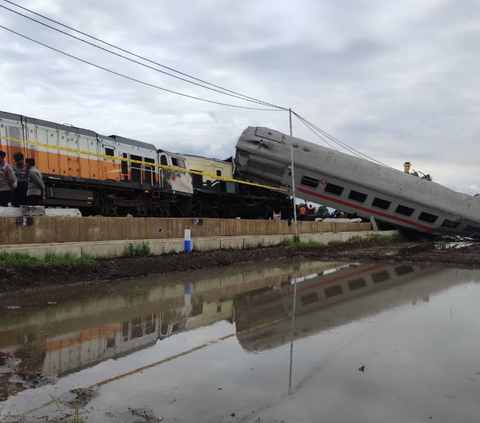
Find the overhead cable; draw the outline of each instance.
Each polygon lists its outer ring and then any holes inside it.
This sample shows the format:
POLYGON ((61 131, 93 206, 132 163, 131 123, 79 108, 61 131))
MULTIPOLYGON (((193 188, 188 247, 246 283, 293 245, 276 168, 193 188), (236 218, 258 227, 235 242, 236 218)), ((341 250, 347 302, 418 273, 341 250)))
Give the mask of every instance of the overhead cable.
POLYGON ((305 120, 295 113, 294 114, 297 118, 302 123, 311 131, 318 137, 334 150, 338 151, 338 149, 334 146, 331 144, 315 131, 305 120))
POLYGON ((299 118, 301 118, 307 122, 315 129, 328 139, 337 144, 358 157, 362 156, 367 159, 383 166, 392 167, 371 157, 357 150, 345 143, 332 136, 317 126, 303 118, 296 113, 292 112, 299 118))
POLYGON ((154 84, 143 81, 120 73, 75 56, 53 47, 24 35, 17 32, 2 25, 0 25, 1 28, 23 38, 61 54, 81 62, 102 70, 126 79, 160 90, 188 98, 219 105, 236 108, 243 109, 265 111, 283 111, 282 109, 274 108, 276 109, 259 108, 236 105, 206 99, 182 93, 158 86, 154 84))
POLYGON ((226 95, 237 98, 241 100, 256 103, 261 105, 284 109, 282 108, 265 102, 254 100, 250 100, 239 95, 232 94, 194 82, 161 70, 123 55, 115 52, 66 32, 21 13, 7 7, 0 5, 0 7, 11 12, 37 23, 60 33, 101 50, 139 65, 183 81, 200 87, 226 95))
POLYGON ((135 57, 169 70, 199 82, 203 84, 196 83, 160 70, 145 64, 119 54, 95 44, 51 26, 14 10, 1 5, 0 7, 22 16, 44 26, 85 43, 138 64, 144 66, 172 77, 217 92, 244 100, 271 107, 287 110, 287 109, 240 93, 208 82, 149 59, 125 49, 112 44, 62 23, 8 0, 3 0, 10 4, 49 21, 82 35, 135 57), (210 85, 209 88, 202 84, 210 85))

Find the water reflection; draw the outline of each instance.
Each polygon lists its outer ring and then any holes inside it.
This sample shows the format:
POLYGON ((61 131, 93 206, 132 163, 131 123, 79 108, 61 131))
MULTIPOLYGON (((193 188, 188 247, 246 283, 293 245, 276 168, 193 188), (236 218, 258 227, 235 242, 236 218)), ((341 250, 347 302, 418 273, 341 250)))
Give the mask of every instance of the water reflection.
POLYGON ((315 272, 298 277, 296 286, 294 278, 287 282, 282 283, 280 289, 264 289, 237 295, 235 301, 237 337, 244 350, 251 352, 258 352, 278 347, 295 339, 306 337, 322 331, 347 324, 407 303, 428 302, 430 295, 469 279, 470 271, 406 265, 390 266, 349 264, 321 272, 315 272), (250 328, 286 317, 291 315, 294 310, 296 318, 293 323, 284 321, 250 332, 250 328))
MULTIPOLYGON (((32 310, 27 307, 10 310, 1 304, 0 327, 0 400, 4 400, 15 393, 34 386, 27 380, 32 373, 51 374, 61 377, 91 366, 108 359, 115 359, 148 347, 174 334, 212 324, 223 319, 233 323, 235 319, 234 303, 237 295, 264 289, 268 292, 289 281, 294 271, 304 276, 314 271, 319 272, 337 265, 336 263, 304 263, 274 268, 273 264, 259 269, 238 271, 232 274, 228 269, 213 277, 202 271, 194 282, 182 280, 172 283, 161 278, 139 279, 121 287, 122 294, 101 293, 76 302, 74 289, 70 293, 71 299, 54 306, 36 308, 32 310)), ((52 292, 37 294, 45 296, 45 304, 49 302, 52 292)))
MULTIPOLYGON (((276 264, 268 264, 258 269, 236 270, 226 269, 214 276, 201 272, 170 282, 164 278, 150 278, 113 285, 113 292, 100 290, 97 294, 78 300, 74 289, 70 289, 69 298, 62 294, 63 301, 56 305, 28 307, 28 298, 20 309, 6 309, 4 298, 0 301, 0 399, 4 400, 20 391, 37 386, 29 382, 32 374, 52 374, 61 377, 91 366, 108 359, 115 359, 149 347, 177 333, 189 331, 224 320, 234 324, 238 341, 245 351, 254 353, 272 349, 291 342, 289 384, 291 388, 294 340, 342 325, 408 302, 427 301, 430 295, 465 280, 455 269, 447 270, 400 265, 396 266, 301 262, 280 267, 276 264)), ((53 295, 51 291, 34 295, 45 296, 45 305, 53 295)))

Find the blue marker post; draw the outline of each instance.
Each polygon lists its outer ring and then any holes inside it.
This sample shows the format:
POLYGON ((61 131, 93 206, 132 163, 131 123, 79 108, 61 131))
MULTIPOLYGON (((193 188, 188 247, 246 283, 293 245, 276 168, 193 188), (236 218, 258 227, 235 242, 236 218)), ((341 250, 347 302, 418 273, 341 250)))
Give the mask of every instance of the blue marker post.
POLYGON ((191 230, 189 229, 185 229, 184 234, 184 250, 185 252, 190 253, 191 251, 191 230))

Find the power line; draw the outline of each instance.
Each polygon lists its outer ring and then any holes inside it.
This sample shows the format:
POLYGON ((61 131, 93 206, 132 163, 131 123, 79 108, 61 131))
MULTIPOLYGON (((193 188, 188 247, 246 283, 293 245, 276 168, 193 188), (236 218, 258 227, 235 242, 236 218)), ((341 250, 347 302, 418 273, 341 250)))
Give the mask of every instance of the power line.
POLYGON ((1 28, 23 38, 61 54, 81 62, 102 70, 126 79, 163 91, 171 93, 188 98, 210 103, 224 106, 250 110, 271 111, 284 111, 278 108, 274 109, 256 108, 230 104, 206 99, 182 93, 165 88, 128 76, 80 58, 48 45, 24 35, 17 32, 2 25, 0 25, 1 28))
MULTIPOLYGON (((44 19, 66 28, 113 48, 143 60, 174 72, 194 80, 218 89, 223 91, 213 90, 228 95, 232 95, 241 97, 246 101, 250 101, 272 107, 286 110, 288 109, 248 96, 244 95, 238 92, 221 87, 172 68, 144 57, 93 36, 69 26, 29 9, 15 3, 9 0, 3 0, 6 2, 19 8, 29 12, 44 19)), ((4 8, 34 21, 45 26, 81 41, 102 49, 111 53, 112 54, 118 54, 82 39, 69 34, 13 10, 2 6, 4 8)), ((204 88, 211 89, 202 85, 175 76, 151 67, 150 68, 193 84, 201 86, 204 88)), ((132 61, 132 60, 120 55, 119 56, 132 61)), ((141 65, 149 67, 148 65, 143 64, 141 65)), ((136 63, 142 64, 141 63, 134 61, 136 63)))
POLYGON ((302 118, 300 116, 293 112, 293 113, 299 120, 302 123, 311 131, 334 150, 338 151, 338 149, 334 146, 331 144, 316 132, 314 132, 316 131, 309 126, 309 123, 302 118))
MULTIPOLYGON (((53 30, 116 56, 161 73, 194 85, 236 98, 246 101, 275 108, 271 109, 258 108, 235 105, 201 98, 181 93, 151 84, 92 63, 47 45, 0 25, 0 27, 17 35, 64 55, 124 78, 161 90, 201 101, 232 107, 252 110, 271 111, 286 111, 286 108, 251 97, 239 93, 208 82, 177 70, 134 53, 69 26, 8 0, 3 0, 6 2, 21 9, 75 32, 123 52, 143 60, 202 83, 200 84, 177 76, 137 61, 73 35, 4 6, 0 6, 5 9, 53 30), (201 84, 209 85, 209 87, 201 84)), ((311 131, 323 141, 332 148, 338 151, 326 138, 340 146, 349 152, 361 158, 361 156, 384 166, 389 166, 351 147, 327 133, 320 128, 299 115, 292 111, 295 116, 311 131)))
POLYGON ((379 164, 388 167, 392 167, 390 166, 385 164, 357 150, 345 143, 332 136, 317 126, 298 115, 297 113, 293 112, 298 118, 301 118, 307 122, 314 128, 323 135, 335 143, 339 145, 348 151, 352 153, 358 157, 361 157, 358 155, 360 155, 369 160, 375 162, 379 164))
POLYGON ((283 108, 258 100, 250 100, 239 95, 232 94, 194 82, 189 80, 172 74, 143 63, 120 54, 88 41, 54 27, 23 14, 7 7, 0 5, 0 7, 11 12, 44 26, 72 38, 101 50, 139 65, 180 80, 194 85, 232 97, 266 106, 269 106, 281 109, 283 108))

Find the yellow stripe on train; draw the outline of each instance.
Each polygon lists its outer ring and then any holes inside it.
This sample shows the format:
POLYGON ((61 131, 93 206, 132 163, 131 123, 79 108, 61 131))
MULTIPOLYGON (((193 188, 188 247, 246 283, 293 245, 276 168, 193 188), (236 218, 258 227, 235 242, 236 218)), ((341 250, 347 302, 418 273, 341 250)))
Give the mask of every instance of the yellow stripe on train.
POLYGON ((258 184, 215 175, 198 171, 154 163, 145 162, 121 157, 111 156, 103 154, 85 151, 71 148, 52 145, 31 141, 24 140, 0 135, 0 139, 4 139, 12 141, 25 143, 27 144, 69 152, 103 158, 111 160, 115 160, 150 166, 158 167, 163 169, 180 171, 192 174, 201 175, 220 180, 264 188, 279 191, 285 191, 285 189, 258 184))

